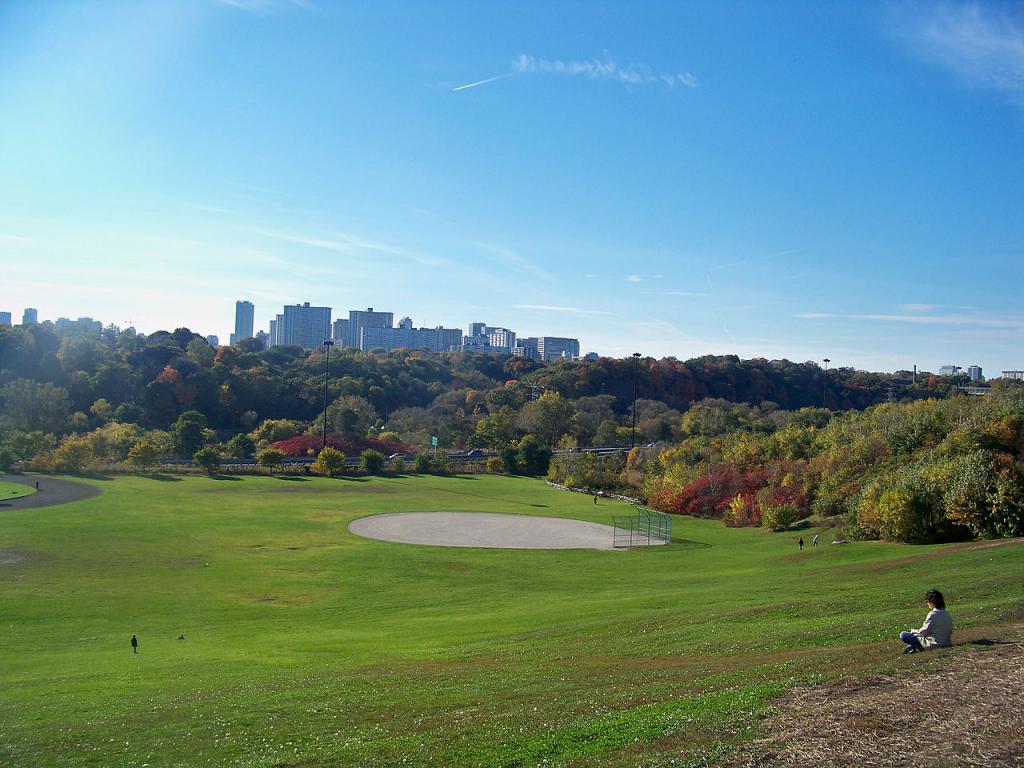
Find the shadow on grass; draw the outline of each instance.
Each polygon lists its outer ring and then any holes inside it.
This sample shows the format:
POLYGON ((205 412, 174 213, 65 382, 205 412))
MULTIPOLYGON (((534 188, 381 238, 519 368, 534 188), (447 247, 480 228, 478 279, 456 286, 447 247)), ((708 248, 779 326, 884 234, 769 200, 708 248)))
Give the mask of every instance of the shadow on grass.
POLYGON ((530 504, 531 507, 540 508, 548 508, 549 506, 550 505, 542 504, 530 504))
POLYGON ((145 478, 162 482, 178 482, 182 481, 183 477, 157 472, 140 475, 145 478))
POLYGON ((309 482, 311 478, 303 476, 284 476, 276 475, 274 479, 291 482, 309 482))
POLYGON ((220 472, 215 474, 209 475, 210 479, 221 481, 239 481, 242 479, 237 476, 221 474, 220 472))
POLYGON ((999 640, 983 639, 979 639, 966 642, 965 645, 981 646, 986 647, 1008 645, 1020 645, 1020 641, 999 640))
POLYGON ((673 537, 672 537, 670 543, 691 548, 711 548, 713 545, 703 542, 673 537))

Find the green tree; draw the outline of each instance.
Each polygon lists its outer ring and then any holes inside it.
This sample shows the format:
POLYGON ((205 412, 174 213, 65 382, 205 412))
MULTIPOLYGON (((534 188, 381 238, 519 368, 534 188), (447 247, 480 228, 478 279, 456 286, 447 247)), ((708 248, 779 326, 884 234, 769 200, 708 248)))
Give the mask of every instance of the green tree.
POLYGON ((552 454, 551 449, 541 443, 535 435, 526 435, 517 443, 517 451, 516 462, 519 469, 523 474, 534 476, 547 475, 552 454))
POLYGON ((100 398, 93 402, 89 410, 96 422, 101 425, 110 421, 113 415, 113 410, 109 402, 105 398, 100 398))
POLYGON ((293 437, 301 433, 303 429, 302 424, 296 421, 288 419, 266 419, 257 426, 250 436, 257 444, 266 445, 293 437))
POLYGON ((127 459, 130 464, 139 468, 145 473, 149 467, 154 466, 157 462, 159 458, 158 450, 154 444, 146 440, 141 440, 130 447, 127 455, 127 459))
POLYGON ((247 434, 238 434, 229 440, 226 447, 230 456, 236 459, 249 459, 253 458, 256 448, 254 441, 247 434))
POLYGON ((267 468, 272 472, 276 470, 281 471, 284 465, 285 456, 284 452, 276 448, 268 447, 259 451, 257 455, 257 461, 259 465, 267 468))
POLYGON ((535 435, 546 446, 554 445, 560 437, 571 431, 575 410, 574 405, 557 392, 548 391, 539 398, 525 405, 519 415, 518 424, 524 430, 535 435))
POLYGON ((207 419, 203 414, 194 410, 183 412, 172 426, 170 431, 175 453, 180 457, 188 457, 193 455, 206 443, 207 419))
POLYGON ((41 431, 59 434, 64 429, 70 410, 70 402, 67 390, 49 383, 41 383, 28 379, 18 379, 7 384, 0 388, 0 414, 11 428, 28 432, 33 431, 41 431))
POLYGON ((89 439, 85 437, 70 436, 65 439, 54 452, 54 469, 59 472, 77 474, 87 468, 93 460, 94 456, 89 439))
POLYGON ((212 477, 220 470, 221 462, 218 452, 212 447, 207 446, 201 448, 194 453, 192 459, 194 465, 203 469, 208 475, 212 477))
POLYGON ((332 477, 345 465, 346 458, 344 453, 330 446, 326 446, 320 451, 312 468, 320 474, 332 477))
POLYGON ((360 468, 367 473, 377 475, 381 474, 384 468, 385 462, 385 457, 381 452, 370 449, 362 451, 360 458, 360 468))

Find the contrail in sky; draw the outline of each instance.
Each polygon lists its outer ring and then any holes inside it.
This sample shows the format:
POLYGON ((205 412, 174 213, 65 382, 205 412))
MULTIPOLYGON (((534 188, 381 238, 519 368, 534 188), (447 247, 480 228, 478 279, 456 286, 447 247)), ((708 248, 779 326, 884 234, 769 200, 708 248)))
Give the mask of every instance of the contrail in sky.
POLYGON ((459 86, 451 89, 454 92, 471 88, 489 83, 506 78, 510 77, 515 73, 506 73, 491 78, 459 86))

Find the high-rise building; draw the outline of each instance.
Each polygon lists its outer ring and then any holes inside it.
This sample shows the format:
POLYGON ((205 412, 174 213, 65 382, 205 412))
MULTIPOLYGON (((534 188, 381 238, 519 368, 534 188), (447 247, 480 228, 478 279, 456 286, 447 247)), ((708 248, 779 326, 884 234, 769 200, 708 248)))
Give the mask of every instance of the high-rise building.
POLYGON ((23 326, 38 324, 38 311, 34 308, 25 308, 23 313, 22 322, 23 326))
POLYGON ((7 326, 12 326, 12 314, 9 312, 0 312, 0 326, 6 325, 7 326))
POLYGON ((327 340, 331 339, 331 309, 327 307, 313 307, 306 301, 303 305, 288 305, 283 308, 283 313, 277 315, 275 320, 270 322, 270 346, 289 345, 297 345, 307 349, 319 348, 327 340))
POLYGON ((546 362, 562 359, 572 360, 579 358, 579 343, 577 339, 560 337, 539 337, 537 342, 538 358, 546 362))
POLYGON ((235 306, 235 318, 234 331, 229 338, 229 342, 232 346, 243 339, 252 337, 254 328, 254 304, 246 300, 238 300, 235 306))
POLYGON ((332 329, 332 340, 339 346, 345 346, 348 336, 349 320, 344 318, 339 318, 333 322, 332 329))
POLYGON ((967 372, 969 377, 972 382, 979 382, 984 380, 982 373, 982 368, 976 365, 972 365, 968 367, 967 372))
POLYGON ((939 375, 944 376, 953 376, 958 374, 962 371, 962 367, 954 365, 946 365, 939 368, 939 375))
POLYGON ((216 335, 209 335, 205 337, 207 342, 211 347, 217 348, 219 345, 219 337, 216 335))
POLYGON ((364 311, 350 310, 346 336, 342 341, 344 346, 367 349, 361 342, 361 335, 364 328, 391 328, 393 324, 393 312, 377 312, 371 307, 364 311))
POLYGON ((77 333, 100 334, 102 331, 102 323, 89 317, 80 317, 76 320, 71 320, 65 317, 60 317, 55 322, 54 327, 57 334, 60 335, 71 333, 77 333))
POLYGON ((516 346, 512 350, 512 355, 532 359, 540 359, 540 356, 538 347, 539 341, 537 337, 519 338, 516 346))
POLYGON ((414 329, 410 327, 401 327, 397 328, 367 327, 361 330, 361 350, 366 351, 377 349, 391 351, 395 349, 425 349, 432 352, 443 352, 462 347, 462 329, 446 329, 442 327, 414 329))

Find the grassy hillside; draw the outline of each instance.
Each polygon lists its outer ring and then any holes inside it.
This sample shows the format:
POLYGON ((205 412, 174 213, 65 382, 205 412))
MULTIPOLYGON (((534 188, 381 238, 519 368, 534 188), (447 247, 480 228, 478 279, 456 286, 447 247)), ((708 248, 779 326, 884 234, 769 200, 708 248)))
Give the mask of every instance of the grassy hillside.
POLYGON ((492 550, 419 547, 359 539, 345 530, 351 519, 376 512, 454 510, 540 514, 607 522, 615 506, 520 478, 478 476, 352 479, 202 478, 121 478, 96 482, 105 492, 95 499, 57 508, 0 511, 0 761, 8 766, 214 765, 534 765, 656 765, 708 756, 753 733, 758 714, 784 685, 941 662, 942 654, 903 657, 894 638, 898 630, 918 625, 926 610, 919 597, 930 585, 943 589, 958 624, 957 640, 995 637, 1024 612, 1024 547, 1020 540, 928 547, 863 542, 797 551, 796 535, 724 527, 717 521, 676 518, 673 545, 629 552, 492 550), (139 654, 131 654, 130 634, 140 637, 139 654))

